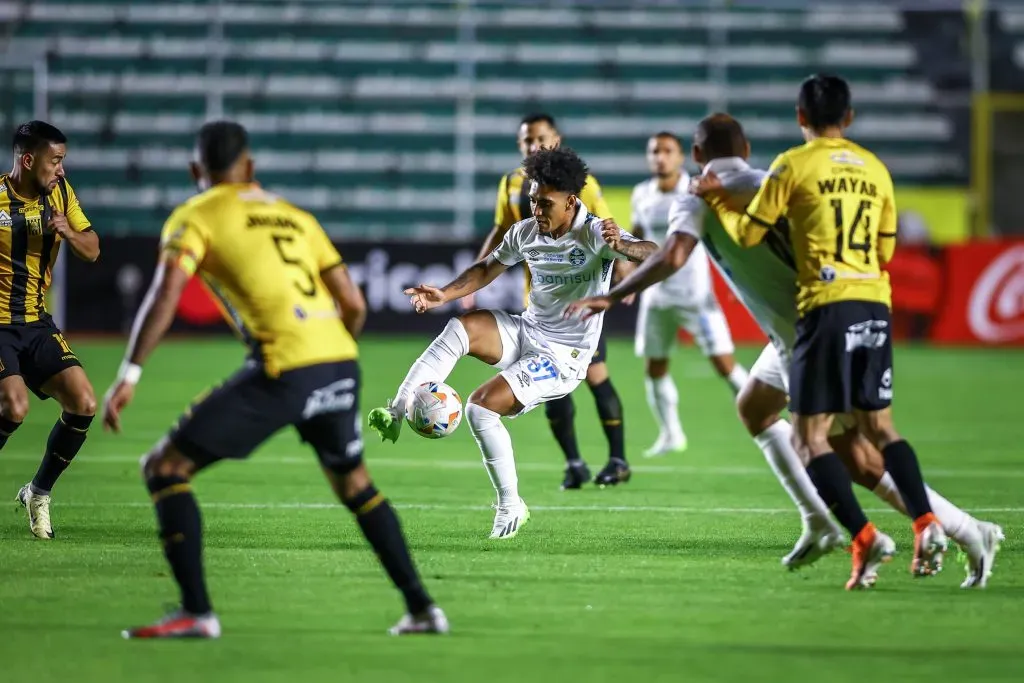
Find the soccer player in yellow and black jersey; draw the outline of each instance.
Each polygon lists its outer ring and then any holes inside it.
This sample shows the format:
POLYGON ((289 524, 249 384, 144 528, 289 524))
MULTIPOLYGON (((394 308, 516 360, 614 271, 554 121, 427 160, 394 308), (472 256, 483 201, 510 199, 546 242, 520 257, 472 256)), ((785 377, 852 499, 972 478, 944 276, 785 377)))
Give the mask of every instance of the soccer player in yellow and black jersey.
MULTIPOLYGON (((603 333, 587 372, 587 383, 592 392, 609 446, 609 460, 593 482, 603 487, 629 481, 630 472, 625 453, 623 411, 621 401, 610 379, 606 363, 606 343, 603 333)), ((590 478, 590 472, 580 453, 574 429, 575 405, 570 394, 545 404, 545 410, 552 432, 563 451, 567 464, 562 485, 563 490, 581 488, 590 478)), ((528 193, 524 188, 524 173, 522 166, 501 178, 497 194, 494 225, 479 253, 479 259, 484 259, 493 252, 512 225, 533 215, 528 193)), ((553 117, 543 112, 524 116, 520 123, 517 138, 518 150, 524 159, 542 149, 552 149, 560 146, 561 138, 553 117)), ((611 219, 612 215, 596 178, 589 174, 579 198, 597 217, 611 219)), ((530 278, 527 270, 524 304, 529 292, 530 278)), ((621 274, 623 266, 616 262, 613 278, 621 274)), ((475 304, 471 296, 462 303, 470 308, 475 304)))
POLYGON ((193 274, 198 274, 219 301, 225 316, 251 348, 251 356, 242 368, 187 410, 174 429, 143 460, 143 475, 154 502, 165 553, 181 592, 181 607, 154 625, 124 631, 125 638, 219 637, 220 625, 210 603, 203 574, 200 513, 189 482, 197 473, 220 460, 245 458, 273 433, 291 425, 313 448, 336 495, 350 509, 390 577, 405 599, 408 612, 390 632, 394 634, 448 632, 446 617, 425 592, 404 541, 399 521, 388 501, 376 489, 364 464, 358 401, 360 375, 356 339, 366 318, 365 300, 316 218, 256 185, 246 130, 235 122, 209 122, 199 131, 193 174, 202 192, 176 209, 164 225, 160 258, 152 285, 137 316, 119 375, 105 398, 104 426, 119 431, 121 412, 130 403, 144 363, 172 322, 182 291, 193 274))
POLYGON ((56 127, 41 121, 32 121, 19 126, 13 137, 14 164, 10 173, 0 176, 0 449, 24 420, 29 408, 29 389, 41 399, 55 397, 63 411, 50 433, 43 459, 32 481, 21 488, 16 499, 27 510, 31 532, 40 539, 54 538, 49 509, 51 489, 82 447, 96 409, 94 391, 80 363, 45 308, 45 297, 62 242, 79 258, 94 262, 99 256, 99 240, 64 174, 67 138, 56 127))
POLYGON ((840 77, 816 74, 801 84, 796 115, 807 144, 785 151, 773 163, 762 186, 744 213, 726 205, 718 193, 720 182, 708 173, 694 191, 707 197, 735 241, 750 246, 758 243, 786 217, 797 266, 797 308, 799 315, 789 377, 790 401, 795 443, 823 500, 853 537, 853 571, 847 589, 870 587, 879 565, 893 555, 894 542, 869 522, 852 492, 849 475, 827 439, 835 415, 853 412, 858 428, 883 454, 886 470, 890 473, 914 522, 915 552, 910 571, 920 577, 938 572, 948 541, 932 511, 915 452, 896 430, 890 413, 893 385, 889 275, 883 270, 895 251, 896 213, 893 184, 886 166, 871 152, 843 137, 853 118, 849 85, 840 77))

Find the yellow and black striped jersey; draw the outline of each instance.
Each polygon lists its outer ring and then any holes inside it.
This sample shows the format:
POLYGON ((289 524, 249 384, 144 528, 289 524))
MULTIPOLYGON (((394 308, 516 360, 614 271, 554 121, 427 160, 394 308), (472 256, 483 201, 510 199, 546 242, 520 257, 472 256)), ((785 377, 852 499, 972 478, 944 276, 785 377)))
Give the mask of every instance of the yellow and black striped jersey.
POLYGON ((225 318, 243 340, 259 354, 266 375, 275 376, 284 371, 322 363, 355 359, 358 354, 356 343, 342 322, 334 300, 321 279, 320 274, 343 263, 340 255, 315 217, 254 184, 219 184, 182 204, 170 215, 163 229, 161 247, 185 272, 198 274, 213 295, 225 318))
POLYGON ((65 178, 61 177, 52 193, 29 200, 16 194, 8 176, 0 174, 0 324, 23 324, 49 319, 44 299, 52 277, 52 271, 58 255, 61 237, 45 227, 55 211, 63 213, 72 229, 81 232, 91 229, 91 224, 82 210, 74 191, 65 178))

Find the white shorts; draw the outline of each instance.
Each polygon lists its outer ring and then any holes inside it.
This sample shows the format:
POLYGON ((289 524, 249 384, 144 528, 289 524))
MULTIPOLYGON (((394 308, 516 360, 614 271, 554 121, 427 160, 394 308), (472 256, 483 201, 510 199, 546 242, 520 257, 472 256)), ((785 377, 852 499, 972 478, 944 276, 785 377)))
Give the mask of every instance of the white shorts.
POLYGON ((505 378, 518 402, 524 406, 521 415, 548 401, 563 397, 575 390, 585 377, 592 351, 575 349, 558 344, 544 342, 521 316, 494 309, 493 313, 502 343, 502 359, 494 366, 500 369, 500 375, 505 378))
MULTIPOLYGON (((769 343, 763 350, 749 371, 749 380, 757 380, 788 395, 788 364, 775 346, 769 343)), ((838 414, 834 418, 830 436, 838 435, 857 426, 853 414, 838 414)))
POLYGON ((686 329, 705 356, 720 356, 733 354, 734 347, 727 321, 713 293, 699 304, 691 306, 680 306, 666 305, 650 296, 650 289, 641 294, 635 337, 635 353, 638 357, 651 358, 669 358, 676 344, 679 327, 686 329))

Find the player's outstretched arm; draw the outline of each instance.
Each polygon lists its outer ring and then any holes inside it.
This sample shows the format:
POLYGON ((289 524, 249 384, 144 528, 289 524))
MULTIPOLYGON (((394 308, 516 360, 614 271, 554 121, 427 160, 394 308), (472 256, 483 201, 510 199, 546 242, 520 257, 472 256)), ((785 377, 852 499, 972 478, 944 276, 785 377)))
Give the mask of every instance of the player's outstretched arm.
POLYGON ((320 275, 322 281, 340 308, 342 322, 353 338, 358 338, 362 331, 365 323, 367 313, 366 302, 360 289, 352 280, 344 263, 337 265, 324 271, 320 275))
MULTIPOLYGON (((502 242, 505 235, 509 230, 509 226, 503 227, 496 223, 485 239, 478 253, 478 261, 485 260, 502 242)), ((476 307, 475 295, 471 294, 460 299, 460 302, 465 310, 470 310, 476 307)))
POLYGON ((103 415, 104 428, 120 432, 120 413, 132 400, 135 386, 141 377, 142 365, 159 343, 173 321, 179 300, 191 276, 189 272, 179 266, 175 256, 167 252, 158 264, 153 280, 136 316, 120 370, 114 382, 106 394, 103 415))
POLYGON ((684 266, 698 241, 696 237, 687 233, 675 232, 670 234, 664 246, 644 261, 609 291, 607 295, 582 299, 569 305, 565 311, 563 316, 570 317, 581 314, 585 318, 607 310, 616 304, 667 278, 684 266))
POLYGON ((489 284, 509 267, 491 256, 476 262, 448 284, 441 288, 425 285, 407 289, 403 292, 411 297, 410 301, 418 314, 473 293, 489 284))

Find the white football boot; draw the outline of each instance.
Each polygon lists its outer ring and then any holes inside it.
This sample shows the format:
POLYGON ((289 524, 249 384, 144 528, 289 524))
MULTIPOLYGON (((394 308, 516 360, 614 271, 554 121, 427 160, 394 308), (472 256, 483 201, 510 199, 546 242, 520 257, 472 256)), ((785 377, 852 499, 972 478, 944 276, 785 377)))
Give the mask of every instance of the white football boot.
POLYGON ((55 537, 51 524, 49 507, 50 495, 37 495, 32 492, 30 484, 26 484, 20 489, 16 500, 27 510, 31 532, 39 539, 51 540, 55 537))
POLYGON ((496 505, 496 511, 490 539, 510 539, 516 536, 521 527, 525 525, 530 517, 530 511, 521 497, 516 504, 504 505, 496 505))
POLYGON ((448 634, 450 630, 449 623, 445 614, 441 608, 432 604, 426 611, 419 615, 405 614, 396 625, 390 628, 388 634, 395 636, 418 634, 448 634))
POLYGON ((970 541, 960 544, 967 576, 960 587, 964 589, 977 588, 985 588, 993 570, 996 555, 1000 549, 1001 543, 1005 538, 1003 530, 999 525, 984 521, 972 520, 976 530, 970 541))

